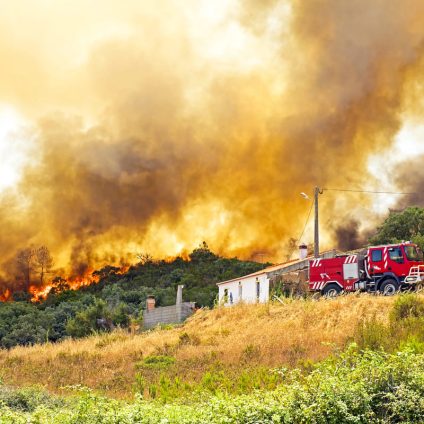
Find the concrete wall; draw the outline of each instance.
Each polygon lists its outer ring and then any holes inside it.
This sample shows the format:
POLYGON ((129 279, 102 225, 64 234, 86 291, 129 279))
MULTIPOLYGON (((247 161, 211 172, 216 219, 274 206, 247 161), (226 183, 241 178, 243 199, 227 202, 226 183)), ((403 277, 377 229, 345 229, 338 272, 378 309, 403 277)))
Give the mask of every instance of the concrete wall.
POLYGON ((143 313, 143 328, 150 328, 154 327, 158 324, 167 324, 178 323, 182 322, 189 316, 193 313, 195 304, 191 302, 186 302, 179 305, 175 305, 163 307, 158 307, 150 311, 144 310, 143 313))
POLYGON ((269 280, 265 273, 256 276, 248 277, 242 277, 238 280, 233 281, 221 284, 218 286, 219 292, 219 302, 225 306, 230 306, 238 303, 242 301, 246 303, 257 303, 255 302, 266 303, 269 299, 269 280), (257 281, 259 284, 259 298, 257 298, 257 281), (225 296, 225 290, 228 290, 228 297, 225 296), (231 302, 231 296, 232 298, 232 304, 231 302))

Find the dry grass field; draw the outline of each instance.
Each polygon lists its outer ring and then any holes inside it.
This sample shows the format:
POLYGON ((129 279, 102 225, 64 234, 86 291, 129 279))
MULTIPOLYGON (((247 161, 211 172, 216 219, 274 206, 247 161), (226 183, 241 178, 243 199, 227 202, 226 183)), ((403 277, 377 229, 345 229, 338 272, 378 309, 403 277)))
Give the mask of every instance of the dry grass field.
MULTIPOLYGON (((119 331, 110 334, 96 335, 81 340, 69 340, 56 344, 46 344, 0 351, 0 376, 6 384, 18 386, 41 385, 50 391, 58 393, 66 391, 65 386, 80 384, 118 398, 132 397, 136 375, 143 360, 150 355, 165 355, 174 359, 172 366, 160 371, 189 382, 198 381, 209 370, 218 368, 235 374, 243 369, 268 368, 279 366, 294 366, 304 362, 321 360, 336 349, 343 348, 351 339, 360 320, 374 318, 386 322, 394 298, 368 295, 344 295, 334 300, 286 300, 284 304, 278 303, 255 305, 240 305, 228 309, 200 310, 182 326, 169 329, 158 329, 139 334, 131 334, 119 331)), ((158 378, 158 371, 146 369, 143 376, 148 382, 158 378)))

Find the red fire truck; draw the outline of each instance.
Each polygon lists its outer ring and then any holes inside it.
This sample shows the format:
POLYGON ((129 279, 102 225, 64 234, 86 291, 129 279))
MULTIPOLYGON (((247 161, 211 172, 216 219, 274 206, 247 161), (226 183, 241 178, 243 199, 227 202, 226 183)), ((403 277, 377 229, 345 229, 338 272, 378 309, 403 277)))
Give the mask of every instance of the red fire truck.
POLYGON ((370 247, 362 252, 349 255, 339 255, 333 258, 325 259, 319 258, 309 260, 309 290, 328 296, 336 296, 341 292, 362 291, 379 292, 385 295, 393 295, 399 290, 422 287, 424 280, 424 267, 423 254, 417 246, 409 241, 403 243, 370 247))

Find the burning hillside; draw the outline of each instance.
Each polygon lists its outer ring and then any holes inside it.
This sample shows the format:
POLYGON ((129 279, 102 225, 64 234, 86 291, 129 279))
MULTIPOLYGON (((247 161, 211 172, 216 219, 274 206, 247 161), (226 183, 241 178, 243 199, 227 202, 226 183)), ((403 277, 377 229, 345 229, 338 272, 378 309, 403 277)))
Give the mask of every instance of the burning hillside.
MULTIPOLYGON (((177 255, 188 251, 205 239, 217 253, 249 258, 253 252, 263 252, 265 261, 281 259, 287 238, 298 237, 310 205, 298 195, 314 186, 379 188, 384 182, 402 188, 407 186, 399 165, 388 170, 387 163, 377 171, 385 175, 376 179, 369 165, 370 158, 390 150, 406 120, 423 116, 424 3, 419 0, 368 1, 342 2, 338 0, 243 2, 232 0, 210 3, 189 0, 182 5, 166 0, 147 4, 129 0, 124 8, 111 1, 77 2, 43 5, 33 10, 18 4, 3 5, 0 17, 0 52, 3 59, 0 80, 0 102, 15 110, 22 120, 0 139, 22 154, 18 175, 12 184, 0 192, 0 265, 3 298, 17 285, 12 263, 18 252, 32 245, 48 245, 57 266, 71 285, 86 284, 84 269, 97 269, 106 264, 122 265, 133 262, 136 253, 143 250, 156 256, 177 255)), ((374 220, 376 200, 370 196, 325 194, 321 199, 324 248, 334 244, 338 224, 354 215, 366 222, 374 220)), ((50 285, 47 277, 30 289, 37 296, 50 285)), ((421 173, 417 173, 414 181, 421 185, 421 173)))
POLYGON ((29 292, 32 296, 31 300, 36 302, 44 299, 52 292, 57 293, 61 292, 65 290, 76 290, 82 287, 87 286, 98 283, 100 278, 99 275, 97 275, 90 270, 83 275, 73 278, 65 279, 58 277, 52 280, 45 283, 45 285, 31 285, 29 288, 29 292))

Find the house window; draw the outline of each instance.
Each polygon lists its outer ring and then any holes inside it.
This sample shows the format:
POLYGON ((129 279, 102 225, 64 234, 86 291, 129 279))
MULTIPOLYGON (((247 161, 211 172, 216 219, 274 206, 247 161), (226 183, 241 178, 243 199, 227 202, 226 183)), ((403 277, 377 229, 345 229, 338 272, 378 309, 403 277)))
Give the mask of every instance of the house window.
POLYGON ((224 303, 227 303, 228 301, 228 289, 224 289, 224 294, 223 299, 224 303))
POLYGON ((241 282, 239 282, 238 291, 238 296, 240 302, 242 299, 242 286, 241 282))
POLYGON ((256 283, 256 298, 259 299, 260 297, 260 283, 257 278, 256 283))

